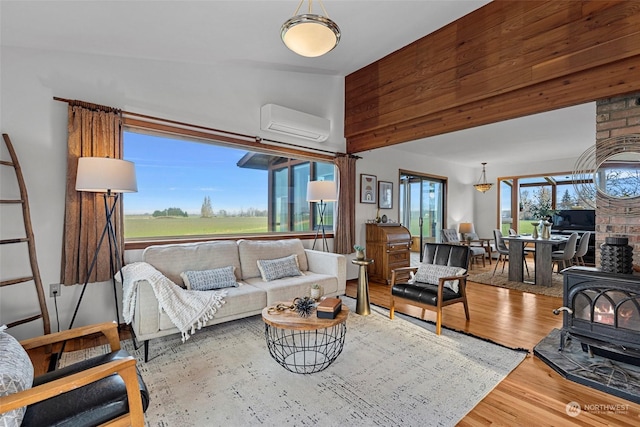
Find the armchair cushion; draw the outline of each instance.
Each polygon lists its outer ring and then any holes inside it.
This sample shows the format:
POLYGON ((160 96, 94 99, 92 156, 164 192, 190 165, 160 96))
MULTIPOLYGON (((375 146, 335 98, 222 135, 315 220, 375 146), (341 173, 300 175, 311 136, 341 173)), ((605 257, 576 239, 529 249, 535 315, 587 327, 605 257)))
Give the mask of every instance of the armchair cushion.
MULTIPOLYGON (((394 285, 391 291, 393 296, 433 306, 437 306, 438 300, 438 285, 419 282, 413 283, 403 283, 394 285)), ((460 298, 460 294, 445 287, 442 292, 443 302, 460 298)))
POLYGON ((479 237, 477 233, 473 232, 468 232, 470 233, 464 233, 463 236, 464 240, 475 240, 479 239, 479 237))
MULTIPOLYGON (((32 387, 34 372, 33 366, 27 353, 18 341, 12 336, 4 332, 0 332, 0 396, 4 396, 29 389, 32 387)), ((24 417, 25 407, 0 414, 0 426, 7 427, 20 426, 24 417)))
MULTIPOLYGON (((59 396, 29 405, 24 416, 23 425, 30 426, 54 425, 59 426, 87 426, 98 425, 113 419, 128 412, 128 404, 125 383, 119 375, 112 375, 59 396)), ((130 355, 124 350, 118 350, 110 353, 84 360, 34 378, 34 387, 43 384, 116 360, 123 359, 130 355)), ((138 371, 138 379, 144 412, 149 404, 149 392, 138 371)))
MULTIPOLYGON (((464 275, 466 273, 466 269, 459 267, 431 264, 424 264, 424 263, 419 266, 415 276, 415 281, 436 285, 438 285, 440 278, 464 275)), ((444 282, 444 286, 457 293, 459 292, 459 280, 448 280, 444 282)))

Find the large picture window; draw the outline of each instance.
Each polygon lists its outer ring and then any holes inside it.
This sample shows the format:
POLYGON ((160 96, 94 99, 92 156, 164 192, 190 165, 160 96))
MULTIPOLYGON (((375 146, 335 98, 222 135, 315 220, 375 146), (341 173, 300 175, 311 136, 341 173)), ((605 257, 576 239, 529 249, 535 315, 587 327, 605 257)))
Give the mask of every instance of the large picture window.
MULTIPOLYGON (((124 158, 135 163, 139 192, 125 194, 123 200, 125 219, 125 239, 149 239, 220 235, 241 235, 286 232, 311 232, 317 221, 314 214, 314 206, 306 201, 307 182, 319 179, 334 180, 334 164, 327 162, 318 162, 253 151, 189 137, 158 133, 142 133, 129 129, 124 132, 124 158)), ((331 230, 333 223, 331 214, 324 221, 331 230)), ((333 205, 326 210, 333 212, 333 205)))

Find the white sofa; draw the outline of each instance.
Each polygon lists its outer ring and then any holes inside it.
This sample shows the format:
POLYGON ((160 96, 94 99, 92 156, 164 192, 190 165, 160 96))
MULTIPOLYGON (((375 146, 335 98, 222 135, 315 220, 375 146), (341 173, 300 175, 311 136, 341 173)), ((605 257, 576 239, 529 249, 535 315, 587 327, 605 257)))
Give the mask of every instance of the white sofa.
MULTIPOLYGON (((235 267, 235 273, 240 287, 227 288, 227 295, 224 299, 225 303, 218 309, 213 319, 207 322, 207 326, 259 314, 264 307, 283 301, 289 301, 294 298, 308 295, 312 284, 319 284, 325 296, 345 295, 346 285, 346 258, 342 255, 305 249, 299 239, 287 239, 285 240, 262 240, 216 241, 186 244, 159 245, 147 247, 142 254, 142 261, 150 264, 176 284, 185 287, 180 274, 185 271, 214 269, 231 265, 235 267), (262 280, 257 261, 281 258, 296 253, 302 276, 288 277, 266 282, 262 280)), ((136 285, 136 304, 131 325, 136 338, 139 342, 143 340, 145 347, 145 360, 148 360, 149 340, 180 332, 160 307, 153 290, 148 282, 141 280, 136 285)))

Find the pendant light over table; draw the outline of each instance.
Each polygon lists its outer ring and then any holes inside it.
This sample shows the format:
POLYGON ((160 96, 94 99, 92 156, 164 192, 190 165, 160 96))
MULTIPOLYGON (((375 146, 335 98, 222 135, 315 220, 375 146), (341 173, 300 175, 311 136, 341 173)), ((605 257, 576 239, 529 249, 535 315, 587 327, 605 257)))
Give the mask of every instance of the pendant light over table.
POLYGON ((484 193, 488 191, 492 188, 493 184, 488 182, 487 183, 485 167, 486 163, 487 162, 483 162, 482 165, 483 169, 482 170, 481 176, 478 182, 479 183, 474 184, 474 188, 480 192, 484 193))

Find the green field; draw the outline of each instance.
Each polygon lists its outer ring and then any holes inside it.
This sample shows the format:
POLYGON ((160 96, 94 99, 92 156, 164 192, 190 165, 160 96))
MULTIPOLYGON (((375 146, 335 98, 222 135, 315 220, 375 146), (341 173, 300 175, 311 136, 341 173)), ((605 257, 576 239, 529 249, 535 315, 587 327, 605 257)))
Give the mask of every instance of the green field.
POLYGON ((140 238, 163 237, 192 235, 223 234, 268 233, 268 217, 215 217, 211 218, 191 217, 153 217, 149 215, 125 215, 124 222, 125 238, 140 238))

